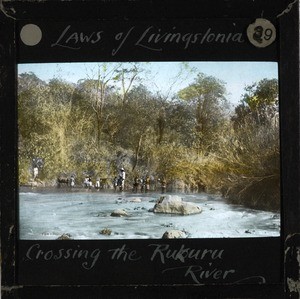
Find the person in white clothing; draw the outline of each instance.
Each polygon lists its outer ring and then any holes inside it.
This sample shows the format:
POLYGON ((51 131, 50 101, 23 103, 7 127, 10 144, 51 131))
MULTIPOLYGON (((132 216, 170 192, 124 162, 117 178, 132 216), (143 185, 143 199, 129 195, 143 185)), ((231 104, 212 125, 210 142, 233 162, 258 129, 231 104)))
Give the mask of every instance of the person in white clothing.
POLYGON ((100 188, 100 178, 97 178, 96 180, 95 187, 98 191, 100 188))
POLYGON ((38 175, 38 167, 34 167, 33 170, 33 180, 37 180, 36 179, 38 175))

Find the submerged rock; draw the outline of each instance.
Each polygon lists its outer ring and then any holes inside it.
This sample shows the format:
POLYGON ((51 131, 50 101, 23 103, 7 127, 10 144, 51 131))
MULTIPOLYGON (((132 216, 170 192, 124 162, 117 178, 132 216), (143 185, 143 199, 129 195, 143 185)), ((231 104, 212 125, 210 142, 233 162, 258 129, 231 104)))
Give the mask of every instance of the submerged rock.
POLYGON ((131 197, 130 202, 138 203, 142 202, 141 198, 132 198, 131 197))
POLYGON ((121 209, 116 209, 118 210, 114 210, 111 214, 111 216, 116 217, 118 217, 129 216, 127 212, 125 210, 121 209))
POLYGON ((167 231, 163 234, 162 239, 172 239, 183 238, 187 238, 187 236, 185 232, 180 230, 171 230, 167 231))
POLYGON ((116 201, 117 204, 127 203, 127 199, 122 198, 118 198, 116 201))
POLYGON ((176 214, 182 215, 186 215, 197 214, 202 212, 201 208, 195 204, 190 202, 185 202, 178 196, 164 195, 166 196, 161 196, 154 206, 153 211, 155 213, 176 214))

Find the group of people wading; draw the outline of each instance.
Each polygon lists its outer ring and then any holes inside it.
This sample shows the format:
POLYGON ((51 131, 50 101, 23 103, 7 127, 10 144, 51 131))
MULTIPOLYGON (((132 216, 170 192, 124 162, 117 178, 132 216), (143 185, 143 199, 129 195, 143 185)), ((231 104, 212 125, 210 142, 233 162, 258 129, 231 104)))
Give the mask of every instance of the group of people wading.
MULTIPOLYGON (((105 189, 110 187, 109 180, 108 178, 103 178, 97 177, 95 181, 93 181, 91 176, 90 175, 86 175, 83 181, 82 186, 86 189, 90 190, 93 188, 97 189, 95 190, 105 189)), ((67 186, 71 187, 71 188, 76 186, 75 179, 75 175, 71 175, 70 177, 66 175, 60 175, 57 179, 57 185, 58 187, 67 186)), ((113 185, 115 190, 120 189, 118 190, 122 191, 124 190, 125 182, 125 171, 123 167, 119 169, 119 175, 115 177, 113 181, 113 185)))
MULTIPOLYGON (((150 191, 152 183, 156 181, 148 175, 141 177, 135 176, 132 186, 132 192, 146 192, 150 191)), ((93 183, 91 176, 85 176, 83 183, 83 187, 88 190, 96 189, 98 191, 101 189, 105 189, 110 187, 109 180, 108 178, 101 178, 97 177, 93 183)), ((112 184, 115 191, 125 191, 125 185, 126 173, 123 167, 121 167, 118 172, 118 175, 112 180, 112 184)), ((58 187, 61 187, 63 184, 72 188, 75 187, 75 176, 71 174, 71 177, 59 177, 57 180, 58 187)), ((162 193, 166 191, 166 179, 158 179, 157 181, 160 185, 162 193)), ((156 182, 154 188, 156 190, 156 182)))
MULTIPOLYGON (((151 181, 151 179, 149 175, 148 175, 145 177, 140 178, 136 176, 134 179, 133 186, 133 192, 138 192, 138 191, 142 192, 146 192, 150 191, 151 181)), ((158 179, 159 184, 160 183, 162 193, 163 192, 165 192, 166 188, 166 180, 164 179, 158 179)))

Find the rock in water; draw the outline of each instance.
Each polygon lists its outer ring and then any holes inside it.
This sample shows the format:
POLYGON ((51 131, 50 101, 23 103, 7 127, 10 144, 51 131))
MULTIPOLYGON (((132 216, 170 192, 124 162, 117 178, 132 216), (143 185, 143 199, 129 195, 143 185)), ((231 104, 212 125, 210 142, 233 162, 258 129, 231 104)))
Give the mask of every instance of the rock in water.
POLYGON ((170 231, 166 231, 163 235, 162 238, 165 239, 172 239, 183 238, 187 238, 187 236, 185 232, 178 230, 168 230, 170 231))
POLYGON ((166 196, 161 196, 160 198, 155 205, 152 212, 157 213, 173 214, 186 215, 197 214, 202 212, 201 208, 195 204, 190 202, 183 202, 181 198, 178 196, 164 195, 166 196))
POLYGON ((111 235, 112 231, 112 230, 108 228, 103 228, 105 229, 102 229, 99 233, 103 235, 111 235))
POLYGON ((119 210, 114 210, 111 214, 111 216, 116 217, 118 217, 129 216, 127 212, 126 211, 122 209, 117 209, 119 210))
POLYGON ((131 201, 129 202, 140 203, 142 202, 141 198, 133 198, 129 200, 131 201))
POLYGON ((71 235, 67 233, 68 234, 62 234, 59 238, 58 236, 57 240, 72 240, 71 235))

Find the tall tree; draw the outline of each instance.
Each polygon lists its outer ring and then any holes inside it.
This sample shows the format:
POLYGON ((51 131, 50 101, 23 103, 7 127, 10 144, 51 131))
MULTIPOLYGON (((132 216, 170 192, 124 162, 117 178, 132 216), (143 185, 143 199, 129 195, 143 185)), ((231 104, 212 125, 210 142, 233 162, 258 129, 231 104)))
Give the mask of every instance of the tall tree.
POLYGON ((228 103, 225 97, 226 92, 225 83, 218 79, 212 76, 208 76, 202 73, 199 73, 192 84, 178 92, 179 98, 184 100, 194 107, 195 118, 196 122, 195 126, 195 130, 200 142, 199 146, 203 149, 209 147, 211 144, 211 138, 220 126, 226 115, 226 112, 228 108, 228 103))
POLYGON ((95 136, 97 145, 99 146, 101 141, 103 130, 106 125, 110 115, 106 113, 105 109, 114 96, 118 95, 122 106, 126 102, 128 93, 133 86, 135 81, 138 80, 138 76, 141 71, 137 64, 134 64, 128 68, 126 68, 120 63, 109 65, 104 63, 98 65, 96 75, 88 76, 88 79, 80 80, 78 84, 77 92, 85 98, 85 103, 93 110, 95 117, 95 136))
POLYGON ((245 122, 251 122, 257 125, 262 125, 274 120, 274 118, 278 117, 278 83, 277 79, 265 79, 267 78, 261 80, 257 83, 250 85, 245 88, 245 93, 242 97, 241 102, 235 109, 235 114, 232 119, 236 127, 241 126, 245 124, 245 122))
POLYGON ((40 157, 45 163, 44 173, 48 172, 50 175, 55 176, 57 172, 68 167, 69 163, 70 149, 70 122, 71 102, 74 86, 66 82, 56 79, 51 80, 48 84, 37 79, 32 74, 29 76, 20 74, 20 83, 18 105, 19 119, 19 134, 20 138, 19 151, 20 161, 31 161, 33 158, 40 157))
POLYGON ((153 143, 152 139, 154 135, 155 119, 157 119, 159 111, 159 105, 152 93, 143 85, 136 86, 128 94, 128 100, 119 112, 119 119, 121 122, 117 136, 118 143, 125 148, 130 149, 134 152, 134 156, 132 169, 134 170, 138 163, 142 153, 145 153, 145 145, 150 143, 148 142, 151 138, 151 143, 153 143))

